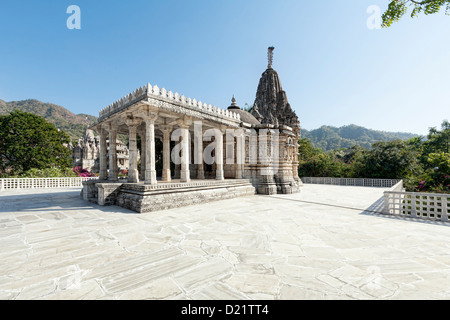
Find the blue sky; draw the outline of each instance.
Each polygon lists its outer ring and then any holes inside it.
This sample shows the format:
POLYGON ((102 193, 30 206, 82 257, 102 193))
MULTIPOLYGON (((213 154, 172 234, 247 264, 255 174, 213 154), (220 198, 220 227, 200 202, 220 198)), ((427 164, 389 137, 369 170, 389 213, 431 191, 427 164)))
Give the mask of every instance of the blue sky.
POLYGON ((127 1, 57 0, 0 0, 0 100, 12 101, 32 98, 61 105, 73 112, 97 115, 100 109, 148 82, 213 105, 227 107, 234 94, 240 106, 253 103, 259 79, 267 64, 267 47, 275 46, 274 67, 278 72, 290 103, 306 129, 314 129, 324 125, 342 126, 353 123, 377 130, 411 132, 425 135, 430 127, 440 126, 442 120, 450 118, 450 16, 439 14, 412 19, 406 16, 389 29, 371 30, 367 27, 369 5, 378 5, 383 11, 388 4, 387 0, 304 1, 300 0, 157 1, 131 0, 127 1), (78 5, 81 10, 81 30, 70 30, 65 26, 69 16, 66 12, 68 5, 78 5))

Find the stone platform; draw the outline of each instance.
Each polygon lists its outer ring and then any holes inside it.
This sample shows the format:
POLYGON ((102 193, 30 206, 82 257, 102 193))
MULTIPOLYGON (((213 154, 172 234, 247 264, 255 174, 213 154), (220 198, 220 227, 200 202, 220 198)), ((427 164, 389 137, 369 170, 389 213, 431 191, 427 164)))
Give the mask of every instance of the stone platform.
POLYGON ((229 199, 243 196, 256 195, 256 190, 249 180, 245 179, 221 180, 196 180, 186 183, 182 183, 178 180, 154 185, 146 185, 142 183, 113 183, 106 181, 95 180, 84 183, 82 194, 84 199, 102 205, 115 205, 141 213, 164 210, 174 208, 198 204, 213 201, 229 199))
POLYGON ((115 206, 104 207, 84 201, 79 196, 80 188, 4 190, 0 192, 0 299, 79 300, 83 299, 132 300, 142 299, 189 300, 334 300, 371 299, 394 300, 441 300, 450 298, 450 224, 377 214, 377 204, 388 189, 306 184, 298 194, 243 197, 163 211, 153 214, 140 214, 115 206))

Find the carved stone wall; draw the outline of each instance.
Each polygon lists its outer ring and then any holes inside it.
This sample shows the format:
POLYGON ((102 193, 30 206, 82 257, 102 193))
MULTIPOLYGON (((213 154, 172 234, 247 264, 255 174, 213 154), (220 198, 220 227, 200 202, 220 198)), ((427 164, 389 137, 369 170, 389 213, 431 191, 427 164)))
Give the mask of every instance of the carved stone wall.
MULTIPOLYGON (((99 173, 100 142, 100 136, 95 136, 93 131, 88 129, 83 136, 83 137, 78 140, 77 145, 73 148, 72 155, 73 163, 73 167, 79 166, 91 172, 99 173)), ((117 139, 116 143, 118 166, 119 170, 127 170, 129 166, 129 153, 128 149, 124 143, 117 139)), ((107 146, 109 150, 109 141, 107 141, 107 146)))

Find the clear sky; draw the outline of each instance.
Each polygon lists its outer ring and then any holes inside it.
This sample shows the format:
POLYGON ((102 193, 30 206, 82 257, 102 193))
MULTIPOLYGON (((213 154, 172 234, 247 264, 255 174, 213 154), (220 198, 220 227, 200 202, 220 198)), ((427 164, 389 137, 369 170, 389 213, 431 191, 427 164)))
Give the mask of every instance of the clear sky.
POLYGON ((314 129, 324 125, 338 126, 355 124, 378 130, 411 132, 425 135, 430 127, 439 127, 442 121, 450 118, 450 18, 443 13, 411 19, 408 15, 388 29, 368 29, 367 24, 369 5, 378 5, 383 12, 389 0, 331 0, 317 1, 295 0, 206 0, 202 1, 100 0, 0 0, 0 100, 12 101, 32 98, 61 105, 73 112, 97 115, 100 109, 148 82, 213 105, 227 108, 234 94, 240 106, 253 103, 259 79, 267 64, 267 47, 275 46, 273 67, 279 74, 290 103, 306 129, 314 129), (81 30, 70 30, 65 23, 70 15, 65 12, 70 4, 81 8, 81 30))

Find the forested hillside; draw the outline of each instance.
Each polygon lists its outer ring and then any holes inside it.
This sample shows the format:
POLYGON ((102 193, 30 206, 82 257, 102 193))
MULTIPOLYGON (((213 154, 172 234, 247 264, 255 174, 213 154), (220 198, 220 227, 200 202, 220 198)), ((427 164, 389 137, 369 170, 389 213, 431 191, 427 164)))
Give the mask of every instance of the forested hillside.
POLYGON ((351 124, 352 125, 344 126, 339 128, 330 126, 323 126, 317 129, 309 131, 304 129, 302 131, 302 138, 306 138, 310 140, 312 145, 325 151, 329 151, 342 148, 349 148, 356 145, 358 145, 368 149, 374 143, 378 141, 392 141, 397 139, 406 140, 418 136, 414 134, 398 132, 387 132, 368 129, 367 128, 351 124))

